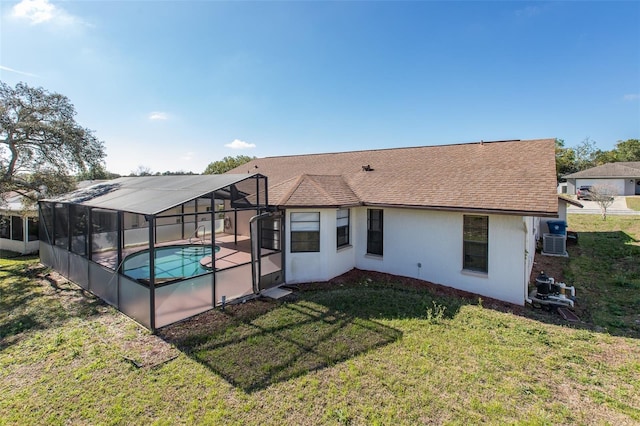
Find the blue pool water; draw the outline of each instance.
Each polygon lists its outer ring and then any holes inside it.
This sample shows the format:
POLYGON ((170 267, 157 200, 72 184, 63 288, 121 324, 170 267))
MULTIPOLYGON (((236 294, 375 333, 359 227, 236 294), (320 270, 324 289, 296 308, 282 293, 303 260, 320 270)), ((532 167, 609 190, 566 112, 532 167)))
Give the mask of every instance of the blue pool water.
MULTIPOLYGON (((211 246, 193 245, 181 245, 177 246, 160 247, 155 249, 155 279, 176 279, 195 276, 209 272, 211 271, 201 266, 200 261, 204 256, 211 256, 212 252, 211 246)), ((145 250, 127 256, 123 264, 123 271, 125 275, 135 279, 150 279, 149 250, 145 250)), ((217 252, 221 249, 215 245, 215 251, 217 252)))

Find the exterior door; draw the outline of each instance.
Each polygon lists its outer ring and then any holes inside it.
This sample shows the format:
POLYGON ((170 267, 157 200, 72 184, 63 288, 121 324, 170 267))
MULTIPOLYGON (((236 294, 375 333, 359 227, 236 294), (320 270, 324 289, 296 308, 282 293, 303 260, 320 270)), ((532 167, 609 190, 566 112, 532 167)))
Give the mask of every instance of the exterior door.
POLYGON ((283 266, 282 236, 283 222, 284 216, 279 212, 260 215, 251 224, 251 248, 254 292, 259 292, 279 285, 285 282, 283 266))

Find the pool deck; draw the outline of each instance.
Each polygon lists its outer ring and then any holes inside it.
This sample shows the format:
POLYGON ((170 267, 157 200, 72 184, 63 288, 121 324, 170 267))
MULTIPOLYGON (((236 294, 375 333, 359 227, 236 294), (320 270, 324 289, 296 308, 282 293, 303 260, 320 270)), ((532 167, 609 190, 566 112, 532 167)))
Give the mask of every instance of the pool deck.
MULTIPOLYGON (((237 236, 237 245, 235 235, 223 234, 219 234, 215 236, 215 245, 221 248, 215 255, 215 262, 216 270, 222 270, 251 262, 250 239, 248 236, 237 236)), ((99 253, 94 253, 92 260, 102 265, 111 269, 116 269, 117 265, 117 253, 114 251, 99 253)), ((171 241, 157 244, 156 247, 161 247, 175 245, 194 245, 188 239, 171 241)), ((148 249, 148 246, 138 246, 136 247, 128 247, 123 250, 123 259, 131 254, 148 249)), ((206 256, 209 258, 205 266, 202 259, 201 264, 209 269, 212 269, 210 256, 206 256)), ((267 249, 262 249, 261 254, 266 255, 275 251, 267 249)), ((204 240, 206 244, 210 244, 212 240, 204 240)))

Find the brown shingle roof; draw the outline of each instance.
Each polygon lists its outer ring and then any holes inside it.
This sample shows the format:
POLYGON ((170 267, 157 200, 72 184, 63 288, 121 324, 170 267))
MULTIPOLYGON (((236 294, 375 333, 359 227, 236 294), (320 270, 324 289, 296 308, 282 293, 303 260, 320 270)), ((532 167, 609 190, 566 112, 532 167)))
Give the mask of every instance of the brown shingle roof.
POLYGON ((353 192, 342 176, 330 175, 309 175, 303 174, 297 179, 293 185, 288 185, 289 191, 279 198, 279 205, 290 207, 309 207, 313 206, 334 207, 360 204, 360 200, 353 192))
POLYGON ((613 163, 608 163, 564 176, 564 178, 640 178, 640 162, 617 162, 613 163))
POLYGON ((282 206, 328 206, 363 204, 453 210, 471 210, 546 215, 557 215, 557 202, 554 139, 478 143, 290 156, 256 159, 229 172, 233 173, 258 172, 268 177, 270 204, 282 206), (369 165, 372 171, 364 171, 363 166, 369 165))

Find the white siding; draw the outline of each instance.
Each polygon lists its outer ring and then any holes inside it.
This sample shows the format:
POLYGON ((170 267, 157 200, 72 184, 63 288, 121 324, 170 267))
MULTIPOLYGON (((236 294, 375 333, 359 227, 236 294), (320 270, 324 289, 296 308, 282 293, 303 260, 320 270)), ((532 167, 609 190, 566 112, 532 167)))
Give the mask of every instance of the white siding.
MULTIPOLYGON (((463 254, 463 213, 384 208, 384 256, 366 255, 367 241, 367 207, 351 208, 351 240, 352 246, 336 250, 336 209, 309 209, 305 211, 317 211, 321 213, 320 236, 320 253, 290 253, 290 235, 287 231, 286 275, 288 283, 328 280, 354 268, 383 272, 401 276, 412 277, 518 304, 523 304, 535 247, 535 234, 539 226, 536 219, 517 216, 489 215, 489 272, 485 274, 462 270, 463 254)), ((287 210, 287 225, 291 212, 306 210, 287 210)))

